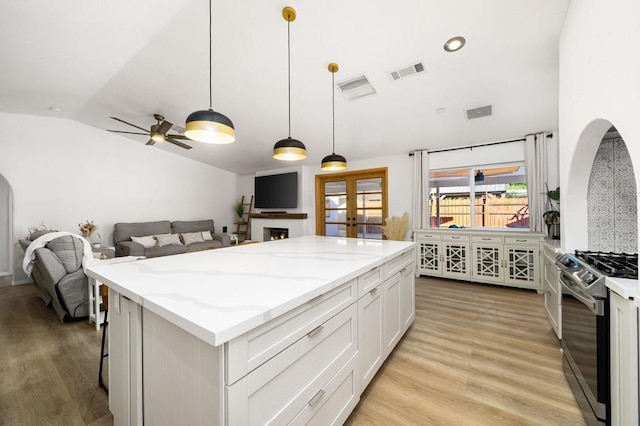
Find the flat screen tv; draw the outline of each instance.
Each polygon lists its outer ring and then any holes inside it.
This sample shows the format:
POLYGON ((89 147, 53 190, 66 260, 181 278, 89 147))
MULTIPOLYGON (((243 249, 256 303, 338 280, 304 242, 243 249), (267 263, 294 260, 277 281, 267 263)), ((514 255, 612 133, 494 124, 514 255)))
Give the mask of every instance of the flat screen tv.
POLYGON ((255 181, 254 196, 255 194, 254 204, 255 208, 276 209, 293 208, 297 208, 297 192, 298 185, 297 172, 260 176, 255 177, 255 181))

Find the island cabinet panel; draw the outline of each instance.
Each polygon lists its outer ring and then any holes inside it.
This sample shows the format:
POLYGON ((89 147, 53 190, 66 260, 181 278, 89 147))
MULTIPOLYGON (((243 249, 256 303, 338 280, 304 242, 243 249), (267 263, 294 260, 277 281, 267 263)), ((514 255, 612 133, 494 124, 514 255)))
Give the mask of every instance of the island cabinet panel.
POLYGON ((412 262, 401 271, 400 294, 400 308, 402 328, 403 333, 408 329, 415 319, 415 277, 414 272, 415 268, 415 264, 412 262))
POLYGON ((357 306, 353 304, 309 333, 305 336, 231 386, 227 386, 227 398, 229 406, 228 425, 286 424, 292 419, 307 405, 318 402, 324 395, 321 391, 352 357, 357 354, 357 306))
POLYGON ((386 281, 382 287, 383 291, 383 304, 384 308, 383 315, 384 325, 383 329, 384 347, 384 358, 388 356, 399 341, 402 335, 401 304, 401 274, 397 273, 386 281))
POLYGON ((144 332, 143 351, 144 368, 149 371, 160 372, 162 374, 144 374, 144 423, 148 425, 180 425, 223 424, 224 416, 223 394, 224 395, 222 360, 222 347, 215 347, 210 345, 169 322, 149 310, 143 309, 143 328, 144 332), (171 410, 165 409, 172 406, 171 410))
POLYGON ((361 297, 372 289, 376 287, 384 281, 384 266, 379 266, 374 268, 366 273, 358 277, 358 297, 361 297))
POLYGON ((354 279, 327 293, 317 297, 297 308, 251 331, 232 340, 225 345, 227 372, 225 383, 231 385, 257 367, 317 327, 328 319, 356 301, 358 279, 354 279))
POLYGON ((358 383, 358 358, 355 354, 350 360, 331 380, 325 387, 318 392, 293 420, 290 424, 292 426, 299 426, 306 425, 313 426, 342 425, 356 406, 359 400, 360 393, 358 383))
POLYGON ((143 418, 142 347, 142 307, 110 289, 109 296, 111 303, 109 315, 109 386, 111 390, 109 397, 109 407, 114 416, 114 424, 126 426, 142 424, 143 418))
POLYGON ((367 386, 381 366, 384 360, 383 325, 383 303, 382 298, 383 292, 379 287, 375 287, 358 300, 359 330, 360 383, 363 390, 367 386))

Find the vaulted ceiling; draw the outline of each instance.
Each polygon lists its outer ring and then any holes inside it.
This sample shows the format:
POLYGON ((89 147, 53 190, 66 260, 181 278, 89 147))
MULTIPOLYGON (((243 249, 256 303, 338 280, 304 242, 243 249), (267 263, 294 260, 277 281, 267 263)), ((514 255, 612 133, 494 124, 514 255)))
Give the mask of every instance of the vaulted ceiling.
MULTIPOLYGON (((336 91, 336 152, 350 160, 404 153, 417 148, 432 149, 522 137, 527 133, 558 129, 558 38, 569 0, 405 0, 396 2, 380 0, 271 1, 213 0, 213 107, 233 120, 238 140, 232 145, 207 145, 189 141, 194 148, 187 151, 164 142, 148 149, 163 149, 241 174, 287 166, 271 157, 273 144, 287 135, 287 25, 281 14, 283 6, 293 6, 298 17, 291 25, 291 136, 305 142, 309 156, 301 164, 316 165, 331 151, 332 127, 330 61, 340 65, 335 82, 365 74, 378 93, 349 102, 336 91), (387 72, 421 61, 427 71, 395 82, 387 72), (492 104, 493 116, 467 120, 465 109, 492 104), (460 35, 468 41, 462 50, 452 53, 444 52, 445 40, 460 35)), ((109 118, 115 116, 146 128, 155 123, 154 112, 183 127, 188 113, 208 107, 208 0, 57 0, 0 1, 0 111, 70 118, 102 129, 133 130, 109 118)), ((148 137, 131 135, 131 143, 145 143, 148 137)))

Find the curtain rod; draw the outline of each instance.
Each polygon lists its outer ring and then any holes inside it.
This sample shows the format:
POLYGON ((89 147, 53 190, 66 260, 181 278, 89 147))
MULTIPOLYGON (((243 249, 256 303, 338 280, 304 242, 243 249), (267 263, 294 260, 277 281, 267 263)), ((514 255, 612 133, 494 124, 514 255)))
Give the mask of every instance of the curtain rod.
MULTIPOLYGON (((475 145, 466 146, 460 147, 448 148, 433 150, 429 150, 427 149, 422 151, 427 151, 427 153, 434 153, 454 151, 459 150, 468 149, 472 150, 474 148, 489 146, 504 144, 516 142, 522 142, 526 140, 526 138, 522 138, 518 139, 508 140, 503 141, 493 142, 475 145)), ((415 151, 419 151, 421 150, 415 150, 410 152, 409 151, 409 156, 414 156, 415 151)), ((552 137, 553 133, 550 133, 545 136, 548 138, 552 137)))

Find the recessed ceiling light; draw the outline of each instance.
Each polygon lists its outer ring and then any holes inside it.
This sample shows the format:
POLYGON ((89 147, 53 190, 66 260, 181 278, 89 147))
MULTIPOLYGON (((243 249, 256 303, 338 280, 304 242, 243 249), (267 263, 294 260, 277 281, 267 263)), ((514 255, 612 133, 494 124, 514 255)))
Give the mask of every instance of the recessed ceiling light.
POLYGON ((440 108, 435 109, 436 113, 440 114, 444 114, 446 112, 446 108, 440 107, 440 108))
POLYGON ((59 107, 55 106, 51 106, 49 109, 50 111, 57 112, 61 112, 61 109, 59 107))
POLYGON ((454 52, 459 50, 465 45, 466 41, 464 37, 458 36, 450 39, 445 42, 444 46, 444 50, 448 52, 454 52))

